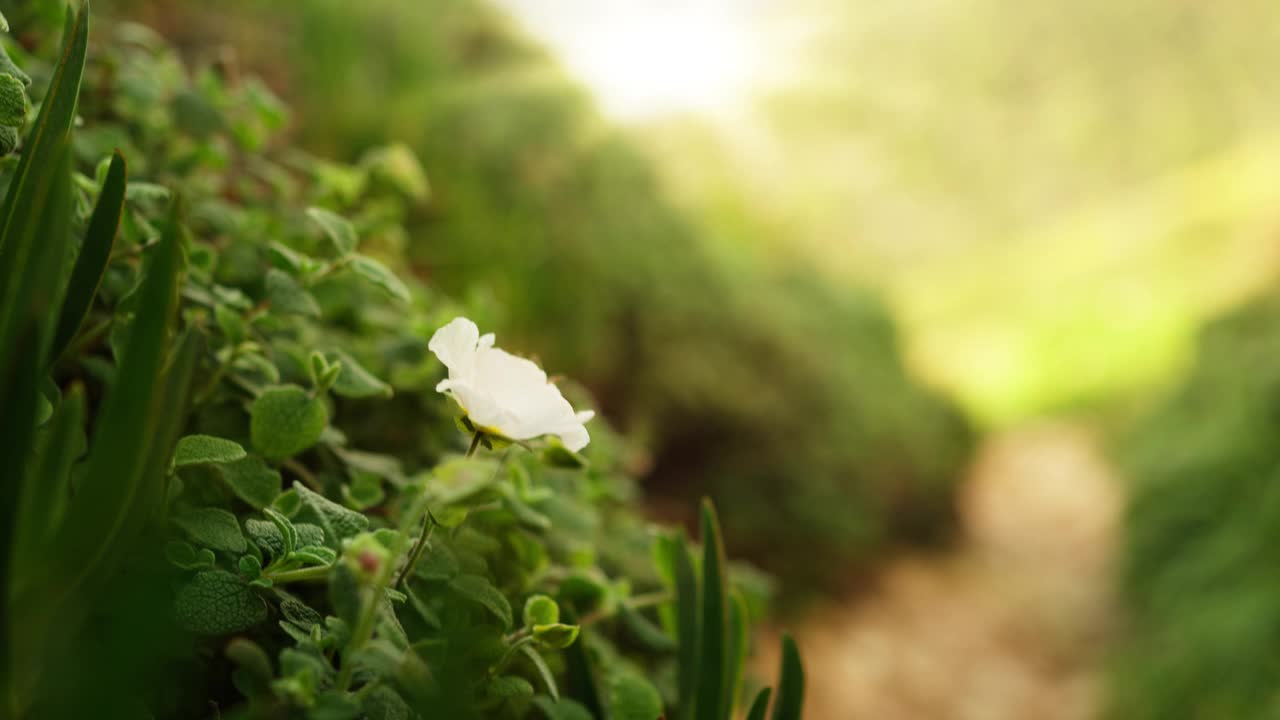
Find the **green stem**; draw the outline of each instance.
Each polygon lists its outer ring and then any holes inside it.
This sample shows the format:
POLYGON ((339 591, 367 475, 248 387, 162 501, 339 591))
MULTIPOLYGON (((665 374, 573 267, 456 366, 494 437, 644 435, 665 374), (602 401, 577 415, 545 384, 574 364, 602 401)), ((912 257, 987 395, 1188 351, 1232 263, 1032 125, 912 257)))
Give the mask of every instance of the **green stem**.
MULTIPOLYGON (((635 610, 662 604, 673 599, 672 593, 665 591, 656 591, 651 593, 636 596, 622 602, 629 608, 635 610)), ((614 614, 599 610, 580 618, 578 625, 582 627, 589 626, 613 616, 614 614)))
POLYGON ((396 587, 404 585, 429 541, 436 525, 429 511, 424 515, 422 530, 409 554, 408 559, 399 576, 392 586, 396 587))
POLYGON ((331 566, 325 565, 272 573, 264 572, 262 576, 267 579, 271 580, 273 584, 279 584, 300 581, 325 580, 328 576, 331 566))

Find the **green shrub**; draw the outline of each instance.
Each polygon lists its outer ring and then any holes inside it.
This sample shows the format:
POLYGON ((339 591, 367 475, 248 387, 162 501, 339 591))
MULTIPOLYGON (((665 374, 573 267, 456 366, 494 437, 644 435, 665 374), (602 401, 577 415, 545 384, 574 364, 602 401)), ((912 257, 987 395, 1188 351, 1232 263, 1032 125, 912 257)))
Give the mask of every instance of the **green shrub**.
MULTIPOLYGON (((456 414, 434 387, 443 374, 427 343, 432 331, 462 308, 403 271, 401 218, 421 196, 421 172, 411 154, 389 147, 353 167, 326 162, 280 143, 284 108, 262 85, 217 64, 189 72, 159 38, 139 25, 112 25, 94 35, 106 41, 87 65, 88 5, 68 19, 65 40, 56 53, 30 32, 28 66, 43 93, 16 160, 6 161, 0 228, 0 546, 0 677, 5 717, 520 718, 639 720, 728 720, 745 701, 742 676, 750 623, 762 599, 730 581, 715 511, 703 506, 700 560, 680 533, 652 528, 636 513, 636 484, 624 471, 629 445, 596 421, 583 455, 542 437, 512 443, 456 414)), ((773 720, 798 719, 804 682, 794 646, 786 639, 773 720)), ((763 717, 767 690, 753 700, 753 717, 763 717)))
POLYGON ((1128 720, 1147 718, 1268 718, 1280 711, 1274 680, 1280 663, 1280 583, 1270 568, 1280 536, 1280 354, 1280 297, 1272 295, 1217 320, 1203 332, 1197 359, 1186 381, 1141 422, 1122 445, 1121 461, 1132 484, 1126 524, 1122 591, 1128 616, 1115 665, 1112 717, 1128 720))
POLYGON ((889 541, 943 538, 952 526, 953 491, 972 443, 967 423, 950 404, 921 386, 903 367, 893 320, 870 292, 833 287, 810 267, 774 267, 754 253, 747 233, 723 237, 725 223, 703 223, 675 205, 635 143, 597 117, 588 96, 484 0, 372 0, 356 3, 315 0, 290 4, 220 3, 216 9, 180 0, 151 0, 176 36, 205 53, 220 32, 249 65, 268 70, 300 108, 299 132, 306 143, 340 156, 358 156, 391 135, 429 159, 433 197, 410 217, 414 266, 456 297, 487 298, 501 310, 491 318, 504 335, 587 384, 609 417, 642 439, 652 454, 647 487, 675 507, 689 507, 704 493, 716 498, 732 544, 786 579, 788 592, 843 580, 829 568, 873 559, 889 541), (289 27, 288 39, 255 28, 289 27))

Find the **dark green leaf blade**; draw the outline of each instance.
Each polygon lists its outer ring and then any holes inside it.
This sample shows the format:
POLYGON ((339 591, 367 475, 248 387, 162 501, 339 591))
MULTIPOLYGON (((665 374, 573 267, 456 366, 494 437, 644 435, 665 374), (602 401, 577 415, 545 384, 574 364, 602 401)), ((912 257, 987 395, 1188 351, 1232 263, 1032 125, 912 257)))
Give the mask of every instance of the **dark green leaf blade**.
POLYGON ((802 715, 805 679, 802 663, 796 644, 790 635, 784 634, 782 638, 782 654, 777 699, 770 720, 800 720, 802 715))
POLYGON ((93 211, 83 243, 69 282, 54 340, 49 356, 51 361, 55 361, 75 336, 91 307, 107 268, 123 212, 127 180, 126 162, 118 151, 113 156, 97 203, 93 211))
POLYGON ((725 720, 727 715, 722 703, 725 695, 728 604, 725 554, 716 513, 709 499, 704 499, 701 514, 701 538, 703 545, 702 583, 700 608, 701 614, 699 650, 699 672, 695 704, 696 718, 700 720, 725 720))
POLYGON ((181 202, 175 202, 162 238, 156 246, 138 295, 138 310, 133 321, 116 380, 108 392, 97 420, 84 478, 68 511, 65 534, 60 535, 56 557, 75 566, 62 569, 65 575, 60 584, 67 592, 86 576, 111 549, 133 507, 154 437, 161 431, 155 411, 156 397, 165 387, 155 380, 161 373, 167 338, 175 311, 182 252, 181 202))
POLYGON ((68 139, 74 120, 79 91, 87 53, 89 3, 85 1, 68 25, 59 59, 38 116, 29 134, 0 212, 0 297, 8 303, 17 273, 25 272, 32 242, 23 242, 14 238, 26 235, 22 226, 33 221, 29 210, 33 205, 33 195, 43 185, 48 186, 42 179, 63 169, 56 161, 68 139))
POLYGON ((766 720, 766 716, 769 702, 772 692, 772 688, 766 686, 757 695, 751 706, 745 720, 766 720))

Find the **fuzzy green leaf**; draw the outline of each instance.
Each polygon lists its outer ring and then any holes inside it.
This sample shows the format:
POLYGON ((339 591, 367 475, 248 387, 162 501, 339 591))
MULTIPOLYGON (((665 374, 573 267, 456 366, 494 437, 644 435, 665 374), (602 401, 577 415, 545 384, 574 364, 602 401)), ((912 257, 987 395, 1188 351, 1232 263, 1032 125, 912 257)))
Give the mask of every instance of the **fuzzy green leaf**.
POLYGON ((354 252, 358 243, 358 238, 354 226, 345 218, 328 210, 317 207, 311 207, 306 210, 306 215, 319 226, 332 243, 339 254, 345 256, 354 252))
POLYGON ((535 698, 534 703, 542 712, 548 720, 594 720, 592 714, 581 704, 573 700, 565 698, 558 700, 542 696, 535 698))
POLYGON ((613 720, 657 720, 663 715, 663 706, 660 694, 652 684, 640 676, 630 672, 623 672, 612 676, 609 687, 609 706, 613 720))
POLYGON ((534 693, 534 688, 527 680, 518 676, 500 676, 489 682, 485 689, 486 697, 496 700, 506 700, 532 697, 534 693))
POLYGON ((21 127, 25 121, 28 110, 28 104, 25 91, 25 84, 13 75, 7 74, 0 74, 0 125, 11 127, 21 127))
POLYGON ((236 461, 219 465, 216 471, 236 496, 256 509, 262 509, 270 505, 276 496, 280 494, 282 483, 281 474, 268 466, 262 458, 253 454, 236 461))
POLYGON ((327 407, 296 384, 269 388, 255 400, 251 408, 250 432, 254 447, 265 456, 273 459, 289 457, 310 447, 318 441, 329 421, 327 407))
POLYGON ((2 44, 0 44, 0 74, 10 75, 14 77, 24 86, 30 87, 32 79, 20 68, 13 62, 2 44))
POLYGON ((448 580, 458 575, 460 571, 458 559, 449 546, 441 542, 432 542, 414 567, 414 571, 417 576, 427 580, 438 581, 448 580))
POLYGON ((324 529, 324 544, 333 549, 340 548, 342 541, 359 533, 368 527, 369 521, 363 514, 356 512, 312 491, 300 482, 295 482, 294 489, 298 494, 301 504, 300 508, 294 517, 297 521, 313 523, 324 529))
POLYGON ((314 318, 320 317, 322 311, 314 298, 296 279, 284 272, 273 268, 267 271, 265 282, 266 298, 274 313, 285 315, 291 314, 314 318))
POLYGON ((234 441, 207 435, 190 435, 180 439, 175 449, 172 462, 175 468, 204 464, 220 464, 231 463, 245 458, 247 454, 243 447, 234 441))
POLYGON ((579 626, 558 623, 540 624, 532 626, 532 635, 543 647, 554 649, 563 649, 571 645, 578 637, 580 630, 579 626))
POLYGON ((221 570, 209 570, 198 573, 177 592, 174 605, 175 613, 180 623, 187 629, 200 634, 211 635, 223 635, 246 630, 264 621, 268 615, 266 605, 238 575, 221 570))
POLYGON ((410 300, 410 293, 406 285, 390 270, 381 263, 367 256, 361 255, 356 255, 351 258, 350 266, 352 271, 368 282, 379 288, 392 297, 405 302, 410 300))
POLYGON ((236 518, 231 512, 218 508, 200 508, 184 512, 174 517, 173 521, 197 544, 216 550, 234 553, 244 553, 247 549, 247 544, 236 518))
POLYGON ((522 618, 525 626, 530 627, 537 625, 546 625, 558 623, 560 618, 560 612, 558 604, 550 597, 546 595, 533 595, 527 599, 523 609, 522 618))
POLYGON ((506 598, 487 578, 477 575, 461 575, 451 580, 449 586, 456 593, 466 599, 481 605, 500 621, 504 629, 511 627, 513 620, 513 614, 509 603, 506 598))
POLYGON ((341 396, 355 398, 378 397, 390 398, 393 394, 392 387, 371 373, 346 353, 340 350, 331 350, 324 354, 329 363, 341 363, 341 369, 332 388, 334 393, 341 396))

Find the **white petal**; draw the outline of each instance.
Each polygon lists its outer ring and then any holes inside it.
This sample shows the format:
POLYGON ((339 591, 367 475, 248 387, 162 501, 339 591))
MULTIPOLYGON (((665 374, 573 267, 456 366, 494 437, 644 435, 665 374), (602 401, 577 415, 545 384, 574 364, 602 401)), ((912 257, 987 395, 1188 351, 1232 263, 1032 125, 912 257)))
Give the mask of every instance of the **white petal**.
POLYGON ((450 371, 451 376, 469 367, 476 352, 479 339, 479 332, 475 323, 465 317, 458 317, 436 331, 429 342, 428 347, 450 371))
POLYGON ((495 333, 487 333, 479 337, 478 344, 478 348, 492 348, 496 339, 495 333))
POLYGON ((557 434, 567 449, 576 452, 582 449, 589 443, 590 439, 588 432, 581 424, 561 432, 557 434))
POLYGON ((576 415, 576 419, 578 423, 586 423, 595 417, 595 411, 589 410, 584 411, 579 411, 576 415))

